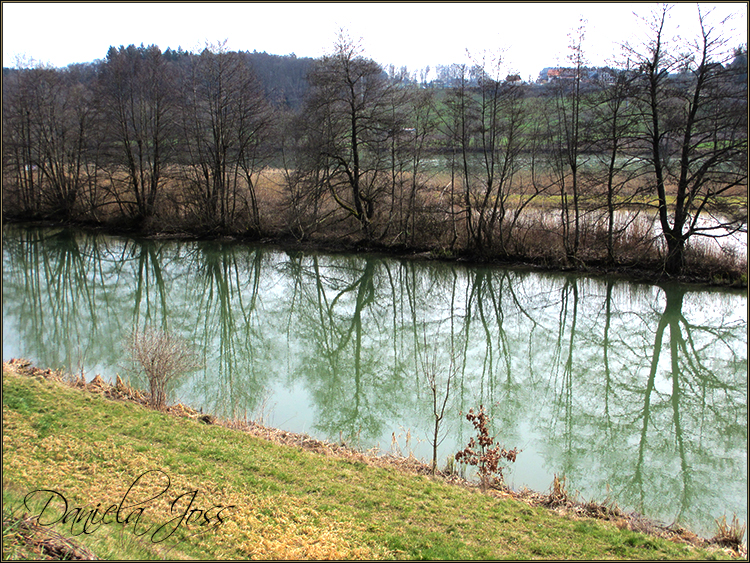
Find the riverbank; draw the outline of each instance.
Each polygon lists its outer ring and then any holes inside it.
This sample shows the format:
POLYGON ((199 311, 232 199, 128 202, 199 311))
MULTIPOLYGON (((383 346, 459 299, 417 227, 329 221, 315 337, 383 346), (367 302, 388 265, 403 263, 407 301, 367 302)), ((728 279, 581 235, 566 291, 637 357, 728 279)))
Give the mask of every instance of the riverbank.
POLYGON ((377 456, 250 423, 217 420, 177 404, 164 413, 146 409, 144 396, 119 382, 114 387, 97 378, 88 383, 62 373, 36 368, 18 359, 3 365, 3 486, 4 504, 3 557, 23 558, 37 544, 29 534, 57 533, 77 550, 106 558, 390 558, 486 559, 509 558, 653 559, 726 558, 747 553, 722 547, 679 528, 661 526, 611 505, 573 502, 559 481, 549 494, 492 490, 485 493, 451 475, 430 476, 426 466, 413 458, 377 456), (23 514, 39 515, 51 494, 31 494, 40 489, 55 490, 55 498, 39 523, 57 523, 35 528, 23 514), (52 511, 65 497, 69 518, 52 511), (25 497, 31 508, 22 509, 25 497))
POLYGON ((184 241, 193 240, 211 240, 252 244, 259 244, 289 252, 318 252, 334 254, 349 253, 368 253, 413 260, 425 260, 501 266, 507 268, 537 271, 577 273, 594 277, 608 276, 633 282, 655 284, 678 283, 704 287, 747 289, 748 267, 746 262, 736 264, 732 257, 702 252, 690 256, 689 273, 678 276, 669 276, 663 270, 663 264, 657 256, 644 257, 612 264, 600 258, 581 259, 569 262, 559 257, 552 257, 546 254, 507 256, 483 254, 460 248, 452 250, 440 247, 397 245, 390 245, 381 241, 365 241, 356 236, 343 234, 332 236, 319 235, 300 240, 281 232, 270 231, 261 235, 236 234, 226 235, 202 235, 179 229, 160 229, 153 226, 143 229, 121 224, 39 221, 24 221, 11 217, 4 222, 31 227, 74 228, 96 233, 137 238, 184 241))

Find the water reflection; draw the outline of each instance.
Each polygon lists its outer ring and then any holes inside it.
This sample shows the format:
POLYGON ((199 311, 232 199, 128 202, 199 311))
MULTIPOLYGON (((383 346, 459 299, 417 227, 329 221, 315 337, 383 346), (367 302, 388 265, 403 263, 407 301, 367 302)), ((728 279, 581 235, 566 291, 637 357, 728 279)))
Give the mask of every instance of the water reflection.
POLYGON ((255 408, 257 398, 268 383, 270 358, 267 343, 263 336, 261 318, 257 310, 263 258, 262 250, 237 253, 230 247, 214 243, 205 243, 193 249, 189 254, 185 273, 186 283, 178 300, 181 317, 186 321, 181 328, 196 345, 201 354, 205 368, 200 377, 194 381, 192 393, 207 410, 233 418, 244 417, 255 408))
POLYGON ((460 413, 483 403, 492 414, 495 433, 504 445, 524 449, 508 477, 513 485, 547 490, 554 474, 567 474, 569 486, 588 498, 616 500, 620 505, 710 534, 714 518, 734 513, 747 518, 747 295, 735 292, 688 291, 683 285, 654 286, 579 277, 356 256, 291 253, 227 243, 138 241, 51 229, 5 228, 3 240, 3 358, 26 356, 42 366, 59 367, 114 378, 123 365, 122 339, 135 324, 167 327, 195 344, 205 366, 178 391, 178 399, 226 417, 253 418, 266 408, 272 424, 326 438, 389 449, 393 437, 422 457, 431 457, 432 400, 423 367, 428 356, 444 366, 455 364, 457 376, 449 398, 439 463, 468 442, 470 428, 460 413))

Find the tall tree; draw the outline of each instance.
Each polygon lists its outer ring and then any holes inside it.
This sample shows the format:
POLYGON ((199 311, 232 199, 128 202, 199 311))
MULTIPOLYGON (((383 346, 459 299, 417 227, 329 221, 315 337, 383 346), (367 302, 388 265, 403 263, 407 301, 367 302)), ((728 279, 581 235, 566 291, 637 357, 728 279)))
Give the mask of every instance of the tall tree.
POLYGON ((40 73, 19 61, 18 68, 4 74, 2 82, 3 94, 2 128, 3 184, 4 214, 14 207, 17 213, 32 218, 37 216, 41 210, 41 171, 38 166, 39 132, 37 120, 39 114, 36 99, 40 73))
POLYGON ((21 210, 37 213, 63 220, 75 219, 79 211, 78 205, 83 191, 87 184, 90 163, 97 160, 91 149, 96 149, 96 144, 91 138, 91 125, 95 119, 90 92, 80 81, 75 69, 57 69, 38 66, 17 71, 4 87, 7 97, 4 101, 4 140, 9 144, 4 149, 5 162, 13 171, 21 210))
POLYGON ((625 221, 617 222, 617 211, 633 205, 640 191, 636 181, 644 173, 637 151, 637 112, 634 104, 630 103, 632 84, 632 73, 627 69, 603 71, 595 85, 595 89, 591 94, 592 125, 587 131, 588 142, 600 160, 600 164, 585 174, 591 184, 601 187, 596 196, 601 197, 601 191, 604 191, 604 202, 599 204, 603 208, 606 222, 606 240, 607 262, 613 264, 616 260, 615 244, 618 237, 623 234, 637 217, 637 213, 632 213, 625 221))
MULTIPOLYGON (((111 127, 111 136, 117 146, 112 166, 125 171, 126 187, 124 196, 115 181, 115 195, 122 206, 130 216, 143 222, 154 216, 158 197, 164 180, 164 167, 169 158, 173 144, 174 132, 174 80, 172 68, 156 45, 136 47, 132 45, 126 47, 110 47, 100 73, 100 94, 106 118, 111 127)), ((113 181, 119 175, 111 174, 113 181)))
POLYGON ((451 211, 453 238, 451 248, 458 238, 458 232, 454 207, 459 200, 463 208, 457 213, 464 215, 467 239, 471 242, 474 238, 475 229, 473 215, 473 201, 471 193, 470 158, 472 143, 476 127, 476 112, 471 96, 469 69, 465 63, 441 68, 441 79, 450 84, 445 103, 446 110, 441 115, 441 129, 445 140, 449 163, 451 182, 451 211), (456 194, 457 177, 461 180, 461 195, 456 194))
POLYGON ((260 227, 260 213, 255 189, 258 174, 264 163, 263 149, 270 130, 270 113, 255 75, 241 54, 227 51, 224 43, 206 47, 200 55, 194 58, 185 78, 182 137, 187 185, 200 221, 209 230, 224 231, 245 215, 249 215, 248 229, 258 233, 260 227))
POLYGON ((377 206, 387 189, 387 183, 380 177, 387 175, 389 141, 394 133, 392 104, 389 94, 390 84, 380 65, 362 55, 362 48, 341 31, 335 44, 333 53, 318 60, 309 76, 310 91, 305 110, 307 118, 307 136, 312 142, 307 146, 318 165, 323 165, 326 172, 322 178, 334 201, 350 216, 356 219, 365 238, 371 238, 375 235, 373 223, 377 206))
POLYGON ((719 27, 712 26, 699 5, 697 16, 700 32, 692 42, 684 43, 679 51, 666 42, 670 7, 665 5, 647 21, 649 34, 648 41, 639 47, 626 46, 626 53, 639 65, 638 100, 640 104, 644 154, 651 168, 659 222, 666 248, 664 271, 669 275, 678 275, 684 272, 687 241, 696 235, 724 236, 746 226, 746 219, 738 214, 727 216, 723 196, 737 192, 747 194, 747 84, 734 79, 735 69, 723 67, 732 60, 732 51, 727 49, 719 27))
POLYGON ((324 196, 327 190, 325 186, 325 178, 327 171, 322 158, 311 150, 307 150, 314 142, 315 136, 307 126, 306 116, 283 111, 279 113, 280 148, 286 200, 288 229, 299 240, 305 239, 323 223, 325 216, 322 210, 324 196))
POLYGON ((516 225, 523 209, 536 194, 530 195, 520 183, 518 174, 522 166, 521 156, 527 148, 531 128, 529 106, 526 100, 526 90, 523 85, 504 79, 503 60, 499 54, 485 53, 480 60, 476 60, 471 68, 456 66, 453 80, 447 96, 442 124, 443 134, 450 152, 451 185, 460 176, 462 187, 462 211, 465 221, 468 246, 479 252, 498 250, 507 254, 510 237, 509 229, 516 225), (517 205, 511 205, 511 196, 517 196, 517 205))
POLYGON ((478 184, 475 188, 477 217, 473 243, 478 249, 492 248, 495 238, 499 234, 501 247, 505 250, 503 229, 511 193, 515 186, 514 181, 520 168, 520 157, 526 146, 525 132, 528 114, 522 86, 502 79, 501 65, 503 60, 498 56, 484 56, 480 69, 477 114, 479 118, 477 146, 480 158, 478 184))
POLYGON ((582 153, 583 83, 586 61, 583 48, 586 21, 581 19, 577 28, 569 33, 570 41, 568 59, 572 66, 566 72, 556 83, 553 97, 555 109, 551 122, 552 128, 551 137, 556 138, 554 156, 561 203, 561 222, 563 230, 563 241, 566 254, 568 259, 577 259, 580 242, 582 216, 580 174, 582 153), (572 196, 573 219, 570 218, 571 210, 570 196, 572 196))
POLYGON ((402 193, 400 204, 404 206, 402 230, 406 241, 413 245, 418 231, 417 222, 417 210, 418 195, 426 184, 423 174, 425 167, 425 155, 428 149, 428 145, 437 128, 437 114, 434 91, 427 89, 411 88, 407 102, 407 128, 404 135, 403 146, 408 159, 407 168, 409 172, 406 193, 402 193))

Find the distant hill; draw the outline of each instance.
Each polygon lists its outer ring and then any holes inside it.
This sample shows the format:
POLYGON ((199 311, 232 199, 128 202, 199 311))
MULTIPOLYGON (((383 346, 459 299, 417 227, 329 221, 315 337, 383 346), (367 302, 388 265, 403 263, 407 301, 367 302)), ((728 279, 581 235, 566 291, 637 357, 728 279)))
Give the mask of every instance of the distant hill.
MULTIPOLYGON (((294 54, 286 55, 276 55, 256 51, 244 53, 248 63, 252 68, 262 85, 267 98, 277 106, 284 106, 297 110, 301 105, 308 87, 307 82, 307 75, 315 59, 307 57, 298 57, 294 54)), ((77 63, 68 65, 67 69, 75 70, 78 80, 87 85, 95 77, 100 60, 87 63, 77 63)), ((166 59, 178 64, 182 64, 196 55, 181 49, 174 50, 168 47, 163 53, 166 59)), ((3 67, 3 74, 4 78, 14 73, 16 69, 3 67)))
POLYGON ((295 110, 300 106, 308 88, 307 75, 315 59, 306 57, 298 57, 294 54, 281 56, 255 51, 246 53, 247 59, 263 86, 268 99, 276 105, 284 105, 295 110))

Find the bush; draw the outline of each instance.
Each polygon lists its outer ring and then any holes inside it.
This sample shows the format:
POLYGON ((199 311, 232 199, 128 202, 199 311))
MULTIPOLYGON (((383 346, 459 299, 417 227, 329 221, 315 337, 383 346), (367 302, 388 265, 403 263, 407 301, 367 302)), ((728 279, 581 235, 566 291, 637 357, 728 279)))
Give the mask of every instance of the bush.
POLYGON ((490 437, 488 428, 489 420, 482 405, 477 413, 470 409, 466 417, 474 426, 477 432, 476 440, 473 436, 465 449, 455 454, 455 458, 457 462, 479 467, 480 485, 483 491, 489 486, 501 486, 503 482, 503 471, 504 467, 499 463, 504 459, 510 462, 515 462, 517 455, 520 451, 515 448, 511 450, 507 450, 496 444, 494 437, 490 437))
POLYGON ((178 338, 169 332, 149 328, 139 329, 135 328, 127 339, 126 346, 134 368, 138 371, 142 371, 148 379, 150 390, 150 404, 152 408, 162 409, 166 406, 167 392, 180 377, 200 367, 197 356, 185 341, 178 338))

